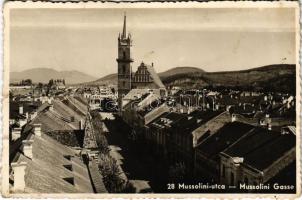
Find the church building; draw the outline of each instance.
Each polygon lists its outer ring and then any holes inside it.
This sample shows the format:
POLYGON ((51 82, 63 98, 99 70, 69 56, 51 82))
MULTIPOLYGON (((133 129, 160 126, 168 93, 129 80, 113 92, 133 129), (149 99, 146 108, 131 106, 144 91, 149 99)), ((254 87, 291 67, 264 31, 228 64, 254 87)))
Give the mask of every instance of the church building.
POLYGON ((150 65, 148 65, 143 62, 141 63, 136 72, 132 72, 132 65, 133 59, 131 53, 132 41, 131 34, 127 33, 126 26, 126 16, 124 16, 124 20, 123 29, 122 33, 118 35, 118 58, 116 59, 118 64, 118 100, 119 108, 122 108, 122 101, 123 97, 127 95, 132 89, 150 89, 150 91, 155 91, 163 96, 167 93, 164 85, 155 70, 153 63, 150 65))

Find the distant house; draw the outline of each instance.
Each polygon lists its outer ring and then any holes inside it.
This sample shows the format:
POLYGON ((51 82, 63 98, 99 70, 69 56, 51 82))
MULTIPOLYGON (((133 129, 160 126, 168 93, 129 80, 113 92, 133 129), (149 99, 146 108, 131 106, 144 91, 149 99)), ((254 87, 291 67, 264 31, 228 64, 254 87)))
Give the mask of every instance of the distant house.
POLYGON ((254 127, 250 125, 238 122, 231 122, 226 124, 214 134, 199 144, 195 149, 195 177, 201 177, 206 180, 210 182, 219 182, 220 178, 220 158, 219 154, 230 146, 249 131, 253 129, 254 127))
MULTIPOLYGON (((43 193, 47 192, 52 193, 94 193, 93 185, 88 172, 87 167, 73 149, 65 146, 43 133, 39 124, 32 124, 26 126, 22 133, 20 133, 19 137, 15 142, 11 144, 10 150, 10 165, 11 169, 10 174, 10 190, 14 192, 37 193, 43 193)), ((107 192, 104 186, 103 192, 107 192)))
POLYGON ((296 151, 295 145, 296 143, 296 138, 294 134, 290 133, 284 134, 266 129, 260 128, 255 128, 255 129, 247 133, 228 148, 220 153, 221 164, 220 167, 220 182, 229 185, 239 185, 242 183, 256 185, 262 183, 266 183, 270 180, 285 168, 290 165, 295 161, 296 151))
POLYGON ((208 124, 222 113, 219 111, 215 112, 211 111, 194 111, 193 113, 187 114, 172 112, 166 112, 161 115, 148 124, 146 126, 146 139, 152 143, 154 148, 155 152, 167 159, 170 163, 180 162, 184 163, 188 171, 192 174, 192 170, 194 167, 194 149, 196 141, 196 135, 195 131, 201 132, 201 128, 204 132, 208 132, 206 124, 208 124))

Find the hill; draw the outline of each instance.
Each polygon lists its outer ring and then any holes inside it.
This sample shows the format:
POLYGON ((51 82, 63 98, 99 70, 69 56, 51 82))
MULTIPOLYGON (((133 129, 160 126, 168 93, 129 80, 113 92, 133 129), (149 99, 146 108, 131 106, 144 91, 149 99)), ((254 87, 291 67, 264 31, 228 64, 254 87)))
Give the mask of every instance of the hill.
MULTIPOLYGON (((295 87, 295 65, 279 64, 271 65, 244 70, 234 71, 210 72, 206 72, 201 69, 193 67, 177 67, 158 74, 163 82, 166 86, 179 86, 185 88, 215 87, 236 87, 247 88, 256 89, 254 88, 263 89, 274 90, 289 91, 293 91, 295 87)), ((89 82, 84 84, 97 85, 108 84, 117 85, 117 74, 111 74, 106 76, 95 81, 89 82)))
POLYGON ((261 89, 265 88, 273 90, 278 90, 287 91, 286 87, 287 88, 295 88, 295 65, 278 64, 280 65, 272 65, 261 67, 245 70, 236 71, 214 72, 208 72, 189 74, 174 75, 168 77, 162 78, 163 83, 167 86, 180 86, 186 88, 194 88, 211 86, 218 87, 234 87, 253 88, 257 88, 261 89))
MULTIPOLYGON (((193 67, 176 67, 163 72, 159 73, 159 75, 161 79, 172 76, 183 74, 204 73, 202 72, 205 72, 201 69, 193 67)), ((106 84, 117 85, 117 74, 110 74, 94 81, 90 82, 83 83, 83 84, 92 85, 101 85, 106 84)))
POLYGON ((10 72, 10 82, 13 83, 21 81, 23 79, 30 79, 35 83, 41 82, 42 83, 47 83, 51 79, 65 79, 67 85, 68 84, 72 84, 86 82, 93 80, 97 79, 96 78, 87 74, 75 70, 65 71, 58 71, 53 69, 47 68, 36 68, 32 69, 26 70, 19 72, 10 72))
POLYGON ((170 69, 164 72, 159 73, 159 75, 162 79, 168 77, 170 77, 176 75, 183 74, 200 73, 204 73, 205 71, 199 68, 193 67, 176 67, 171 69, 170 69))
POLYGON ((81 85, 117 85, 117 74, 110 74, 108 75, 107 75, 94 81, 81 83, 81 85))

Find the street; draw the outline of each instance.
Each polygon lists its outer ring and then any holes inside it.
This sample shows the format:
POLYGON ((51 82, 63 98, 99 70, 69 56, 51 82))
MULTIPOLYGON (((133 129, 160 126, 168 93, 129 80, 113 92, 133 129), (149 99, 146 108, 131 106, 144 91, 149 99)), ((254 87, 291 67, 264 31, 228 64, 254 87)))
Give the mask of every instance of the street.
POLYGON ((161 180, 163 177, 158 175, 159 171, 162 175, 162 170, 157 167, 158 166, 155 161, 150 154, 146 154, 145 150, 141 149, 140 145, 134 144, 134 141, 129 140, 128 135, 132 131, 130 127, 117 116, 115 118, 110 120, 103 120, 109 131, 110 132, 106 136, 110 147, 113 151, 112 155, 116 158, 117 162, 122 165, 121 166, 124 172, 128 178, 131 183, 136 187, 144 186, 145 188, 148 183, 151 187, 153 192, 165 192, 166 183, 161 180))

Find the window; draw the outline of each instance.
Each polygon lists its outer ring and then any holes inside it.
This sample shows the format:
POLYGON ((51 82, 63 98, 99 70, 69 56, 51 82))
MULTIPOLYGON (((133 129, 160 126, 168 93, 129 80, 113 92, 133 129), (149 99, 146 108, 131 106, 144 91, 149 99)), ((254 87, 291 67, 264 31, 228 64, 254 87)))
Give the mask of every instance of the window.
POLYGON ((126 66, 124 65, 122 65, 120 70, 120 74, 125 74, 126 68, 126 66))
POLYGON ((126 57, 126 53, 127 52, 123 51, 123 56, 124 60, 126 57))
POLYGON ((62 179, 64 180, 72 185, 74 185, 74 178, 72 177, 67 177, 62 179))
POLYGON ((72 165, 70 164, 66 164, 68 165, 63 165, 64 167, 70 171, 73 171, 72 165))
POLYGON ((68 160, 72 160, 70 159, 74 156, 70 155, 64 155, 64 158, 68 160))
POLYGON ((234 176, 233 172, 231 172, 230 177, 230 181, 231 181, 230 183, 233 187, 234 183, 234 176))
POLYGON ((225 177, 225 166, 226 165, 222 164, 222 177, 225 177))

